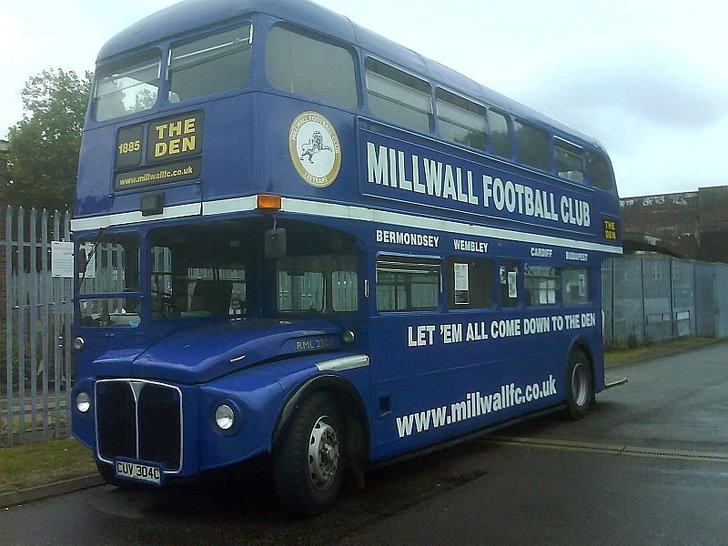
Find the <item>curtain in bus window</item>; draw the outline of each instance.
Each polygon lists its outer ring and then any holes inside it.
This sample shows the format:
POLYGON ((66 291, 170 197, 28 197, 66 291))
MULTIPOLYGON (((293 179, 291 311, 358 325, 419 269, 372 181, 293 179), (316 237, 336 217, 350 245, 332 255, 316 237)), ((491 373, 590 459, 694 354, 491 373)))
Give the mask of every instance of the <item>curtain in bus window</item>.
POLYGON ((358 106, 354 61, 349 51, 343 48, 293 32, 281 27, 274 27, 269 31, 266 43, 266 73, 269 83, 275 88, 304 96, 316 98, 326 102, 354 108, 358 106))
POLYGON ((439 302, 440 280, 440 263, 434 260, 422 260, 391 257, 379 259, 377 263, 377 278, 376 282, 377 298, 377 310, 382 311, 411 311, 437 309, 439 302))
POLYGON ((354 311, 358 309, 358 286, 357 273, 354 271, 333 271, 331 279, 332 289, 332 304, 333 310, 337 312, 354 311))
POLYGON ((237 28, 172 47, 170 58, 170 87, 169 98, 170 102, 178 102, 242 87, 247 83, 251 57, 252 29, 251 25, 246 25, 237 28))

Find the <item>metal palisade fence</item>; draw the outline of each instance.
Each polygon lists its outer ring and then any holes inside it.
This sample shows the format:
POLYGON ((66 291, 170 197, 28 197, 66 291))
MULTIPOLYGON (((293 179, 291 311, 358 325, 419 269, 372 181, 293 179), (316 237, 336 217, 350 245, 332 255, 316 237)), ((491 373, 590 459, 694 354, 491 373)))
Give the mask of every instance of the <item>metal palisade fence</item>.
POLYGON ((72 294, 73 286, 71 273, 54 277, 51 266, 52 249, 59 241, 70 242, 70 213, 64 212, 7 207, 4 211, 0 210, 0 301, 0 313, 4 318, 0 323, 0 362, 5 362, 5 375, 0 366, 0 447, 40 440, 65 437, 70 434, 70 407, 67 402, 73 378, 71 355, 72 294))
POLYGON ((622 346, 633 346, 688 336, 719 338, 728 338, 728 264, 699 262, 657 255, 621 256, 605 261, 602 267, 602 304, 604 316, 604 334, 607 345, 622 346))

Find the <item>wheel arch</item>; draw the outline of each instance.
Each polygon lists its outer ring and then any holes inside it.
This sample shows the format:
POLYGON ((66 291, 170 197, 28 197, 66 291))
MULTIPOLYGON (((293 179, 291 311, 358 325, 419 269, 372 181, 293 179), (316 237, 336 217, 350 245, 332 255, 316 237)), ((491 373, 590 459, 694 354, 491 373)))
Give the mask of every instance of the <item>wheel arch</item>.
POLYGON ((271 454, 275 451, 285 435, 292 416, 302 401, 316 393, 325 393, 333 398, 344 417, 347 459, 358 477, 368 456, 370 447, 370 430, 364 403, 357 389, 347 379, 335 374, 321 374, 310 378, 304 382, 289 395, 279 415, 271 440, 271 454))
POLYGON ((586 339, 582 337, 576 337, 572 342, 566 355, 567 363, 571 354, 576 350, 580 350, 586 357, 589 363, 591 369, 592 375, 592 380, 595 381, 595 377, 594 374, 595 370, 595 366, 594 355, 590 345, 586 339))

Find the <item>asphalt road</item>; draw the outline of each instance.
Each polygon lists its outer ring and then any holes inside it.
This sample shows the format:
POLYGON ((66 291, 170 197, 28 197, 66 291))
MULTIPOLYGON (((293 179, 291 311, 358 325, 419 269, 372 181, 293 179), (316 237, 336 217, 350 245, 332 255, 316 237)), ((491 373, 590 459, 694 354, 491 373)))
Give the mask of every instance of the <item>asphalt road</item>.
POLYGON ((551 416, 417 459, 368 472, 366 491, 347 491, 339 504, 327 514, 308 520, 290 518, 278 509, 266 483, 220 481, 173 491, 122 491, 106 486, 8 509, 0 514, 0 540, 1 544, 286 544, 303 543, 376 544, 728 544, 728 344, 717 344, 687 353, 615 369, 630 379, 627 385, 599 394, 597 408, 585 419, 575 423, 551 416))

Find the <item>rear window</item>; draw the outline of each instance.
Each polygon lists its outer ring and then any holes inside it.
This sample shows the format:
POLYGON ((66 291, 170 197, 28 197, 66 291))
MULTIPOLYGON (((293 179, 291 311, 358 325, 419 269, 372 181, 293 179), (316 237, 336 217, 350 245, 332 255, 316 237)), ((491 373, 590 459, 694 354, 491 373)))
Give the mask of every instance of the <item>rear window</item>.
POLYGON ((171 50, 169 72, 170 85, 169 98, 170 102, 178 102, 242 87, 247 83, 251 56, 252 34, 252 26, 248 24, 243 26, 173 46, 171 50))
POLYGON ((160 72, 160 55, 157 51, 142 54, 117 62, 101 66, 97 68, 94 90, 93 107, 96 121, 105 121, 148 110, 156 104, 158 96, 160 72))
POLYGON ((612 190, 615 185, 613 172, 608 160, 605 156, 600 153, 591 151, 587 151, 586 158, 586 169, 588 180, 591 185, 604 190, 612 190))

